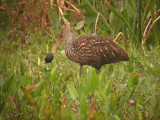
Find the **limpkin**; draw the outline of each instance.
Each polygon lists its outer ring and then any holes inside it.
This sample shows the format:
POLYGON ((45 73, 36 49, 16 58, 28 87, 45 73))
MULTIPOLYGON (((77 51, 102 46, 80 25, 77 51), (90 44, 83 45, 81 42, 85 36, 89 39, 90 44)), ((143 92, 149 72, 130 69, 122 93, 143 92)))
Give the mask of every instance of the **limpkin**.
POLYGON ((59 39, 56 45, 52 48, 51 53, 48 53, 45 59, 45 60, 47 63, 51 62, 53 58, 53 54, 56 49, 60 44, 63 41, 65 41, 65 52, 67 57, 72 61, 80 64, 80 69, 79 73, 81 76, 81 70, 83 65, 89 65, 97 69, 97 71, 100 71, 100 68, 103 66, 101 65, 115 63, 122 61, 128 61, 129 59, 128 55, 127 54, 122 47, 115 42, 114 42, 111 40, 102 36, 95 34, 89 34, 83 35, 74 40, 73 34, 71 32, 69 28, 65 28, 59 35, 59 39))

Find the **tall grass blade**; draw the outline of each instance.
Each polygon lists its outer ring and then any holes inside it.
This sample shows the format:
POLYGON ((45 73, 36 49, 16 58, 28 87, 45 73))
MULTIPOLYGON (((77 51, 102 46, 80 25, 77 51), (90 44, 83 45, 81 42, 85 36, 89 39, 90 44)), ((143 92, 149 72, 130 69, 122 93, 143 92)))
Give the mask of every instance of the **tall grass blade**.
POLYGON ((3 60, 1 68, 2 72, 3 72, 7 71, 8 67, 8 58, 5 57, 3 60))
POLYGON ((119 17, 126 25, 127 26, 134 37, 139 45, 141 44, 139 42, 131 27, 127 21, 119 11, 118 11, 109 4, 107 0, 105 0, 107 5, 113 13, 119 17))
POLYGON ((2 91, 3 89, 3 93, 7 92, 11 85, 14 79, 13 80, 14 76, 14 73, 9 79, 9 80, 4 83, 3 87, 2 91))
MULTIPOLYGON (((94 12, 98 15, 98 11, 93 7, 95 6, 92 6, 88 0, 85 0, 88 5, 92 8, 94 12)), ((109 25, 108 24, 106 25, 111 32, 112 32, 112 31, 109 25)), ((105 19, 104 21, 105 17, 104 19, 99 18, 105 23, 105 19)), ((102 13, 101 12, 101 14, 102 14, 102 13)), ((88 14, 88 16, 89 16, 89 15, 88 14)), ((103 17, 103 16, 102 15, 102 17, 103 17)))
POLYGON ((142 2, 143 1, 139 0, 139 5, 138 9, 139 7, 138 12, 139 20, 138 27, 139 25, 138 29, 139 27, 138 31, 139 29, 138 34, 138 39, 140 43, 142 40, 141 27, 141 12, 142 2))
MULTIPOLYGON (((155 45, 158 46, 159 45, 159 41, 160 37, 158 33, 157 23, 155 23, 153 27, 153 34, 155 37, 155 45)), ((154 14, 156 11, 156 0, 153 0, 152 4, 151 5, 151 16, 153 22, 155 19, 156 19, 154 14)))
POLYGON ((38 87, 39 88, 37 88, 31 93, 33 97, 35 97, 40 96, 42 92, 45 85, 45 81, 41 83, 38 87))
POLYGON ((20 87, 27 99, 30 103, 32 105, 36 106, 37 104, 37 103, 34 99, 33 97, 27 89, 22 86, 20 87))
POLYGON ((51 71, 51 76, 50 81, 53 82, 54 82, 57 74, 58 68, 57 66, 54 66, 51 71))
POLYGON ((97 88, 99 83, 98 76, 95 69, 93 67, 91 71, 90 71, 88 76, 87 77, 86 83, 84 89, 86 94, 87 92, 87 94, 90 93, 94 93, 96 88, 97 88))
POLYGON ((45 111, 44 120, 50 120, 51 119, 52 111, 52 102, 51 100, 48 104, 48 106, 47 106, 45 111))
POLYGON ((85 120, 87 117, 87 110, 88 108, 87 107, 86 98, 84 94, 84 93, 81 94, 80 105, 80 120, 85 120))
POLYGON ((132 89, 136 87, 138 85, 139 81, 138 75, 137 77, 135 73, 132 73, 129 80, 128 85, 128 87, 132 89))
POLYGON ((96 14, 98 14, 97 10, 92 6, 88 0, 85 0, 87 4, 91 7, 96 14))
POLYGON ((106 85, 104 89, 104 91, 106 95, 107 96, 110 92, 112 89, 112 84, 110 80, 109 80, 106 85))
POLYGON ((133 64, 133 54, 130 58, 128 66, 128 70, 131 74, 132 73, 134 69, 133 64))
MULTIPOLYGON (((155 1, 153 0, 148 0, 144 10, 142 21, 142 25, 144 25, 144 23, 146 19, 148 13, 149 13, 151 2, 155 1)), ((141 27, 143 28, 145 27, 141 27)))

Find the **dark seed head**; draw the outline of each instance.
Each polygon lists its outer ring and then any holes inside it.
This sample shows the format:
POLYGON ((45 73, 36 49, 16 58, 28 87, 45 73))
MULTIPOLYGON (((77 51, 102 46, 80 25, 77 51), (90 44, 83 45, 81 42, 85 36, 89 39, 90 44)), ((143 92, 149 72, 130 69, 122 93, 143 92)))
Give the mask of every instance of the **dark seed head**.
POLYGON ((52 62, 53 58, 54 57, 52 53, 47 53, 46 57, 45 58, 45 62, 48 63, 52 62))

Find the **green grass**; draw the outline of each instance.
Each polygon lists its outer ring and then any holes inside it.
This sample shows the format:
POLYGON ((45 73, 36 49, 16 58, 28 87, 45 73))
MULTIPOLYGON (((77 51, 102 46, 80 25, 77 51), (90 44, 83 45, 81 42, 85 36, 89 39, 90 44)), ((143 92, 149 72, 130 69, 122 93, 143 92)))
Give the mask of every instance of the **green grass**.
MULTIPOLYGON (((4 34, 0 41, 0 91, 0 119, 67 119, 76 119, 80 120, 85 119, 109 120, 132 119, 149 119, 147 120, 153 119, 157 120, 160 119, 160 53, 160 49, 155 47, 148 50, 143 51, 137 48, 133 45, 126 50, 130 57, 130 62, 121 62, 116 64, 106 65, 103 66, 99 74, 96 73, 95 69, 85 65, 82 70, 82 78, 79 77, 79 65, 68 60, 65 55, 64 44, 59 47, 54 56, 54 60, 51 64, 47 64, 43 61, 47 52, 47 44, 50 50, 55 41, 56 40, 51 40, 47 37, 40 36, 36 38, 31 34, 27 43, 22 45, 19 40, 10 42, 4 34), (29 88, 40 83, 39 87, 30 91, 29 88), (91 105, 93 99, 97 101, 91 105), (97 94, 95 98, 94 97, 95 90, 97 94), (40 64, 38 61, 39 58, 40 64)), ((123 44, 120 45, 125 48, 123 44)))

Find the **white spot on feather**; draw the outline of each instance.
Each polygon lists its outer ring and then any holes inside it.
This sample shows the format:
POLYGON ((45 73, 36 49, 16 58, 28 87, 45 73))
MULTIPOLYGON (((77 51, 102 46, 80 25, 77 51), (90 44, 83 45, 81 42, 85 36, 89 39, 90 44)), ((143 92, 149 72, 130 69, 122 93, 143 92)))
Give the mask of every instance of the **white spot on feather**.
POLYGON ((116 56, 112 51, 112 55, 116 57, 116 56))

